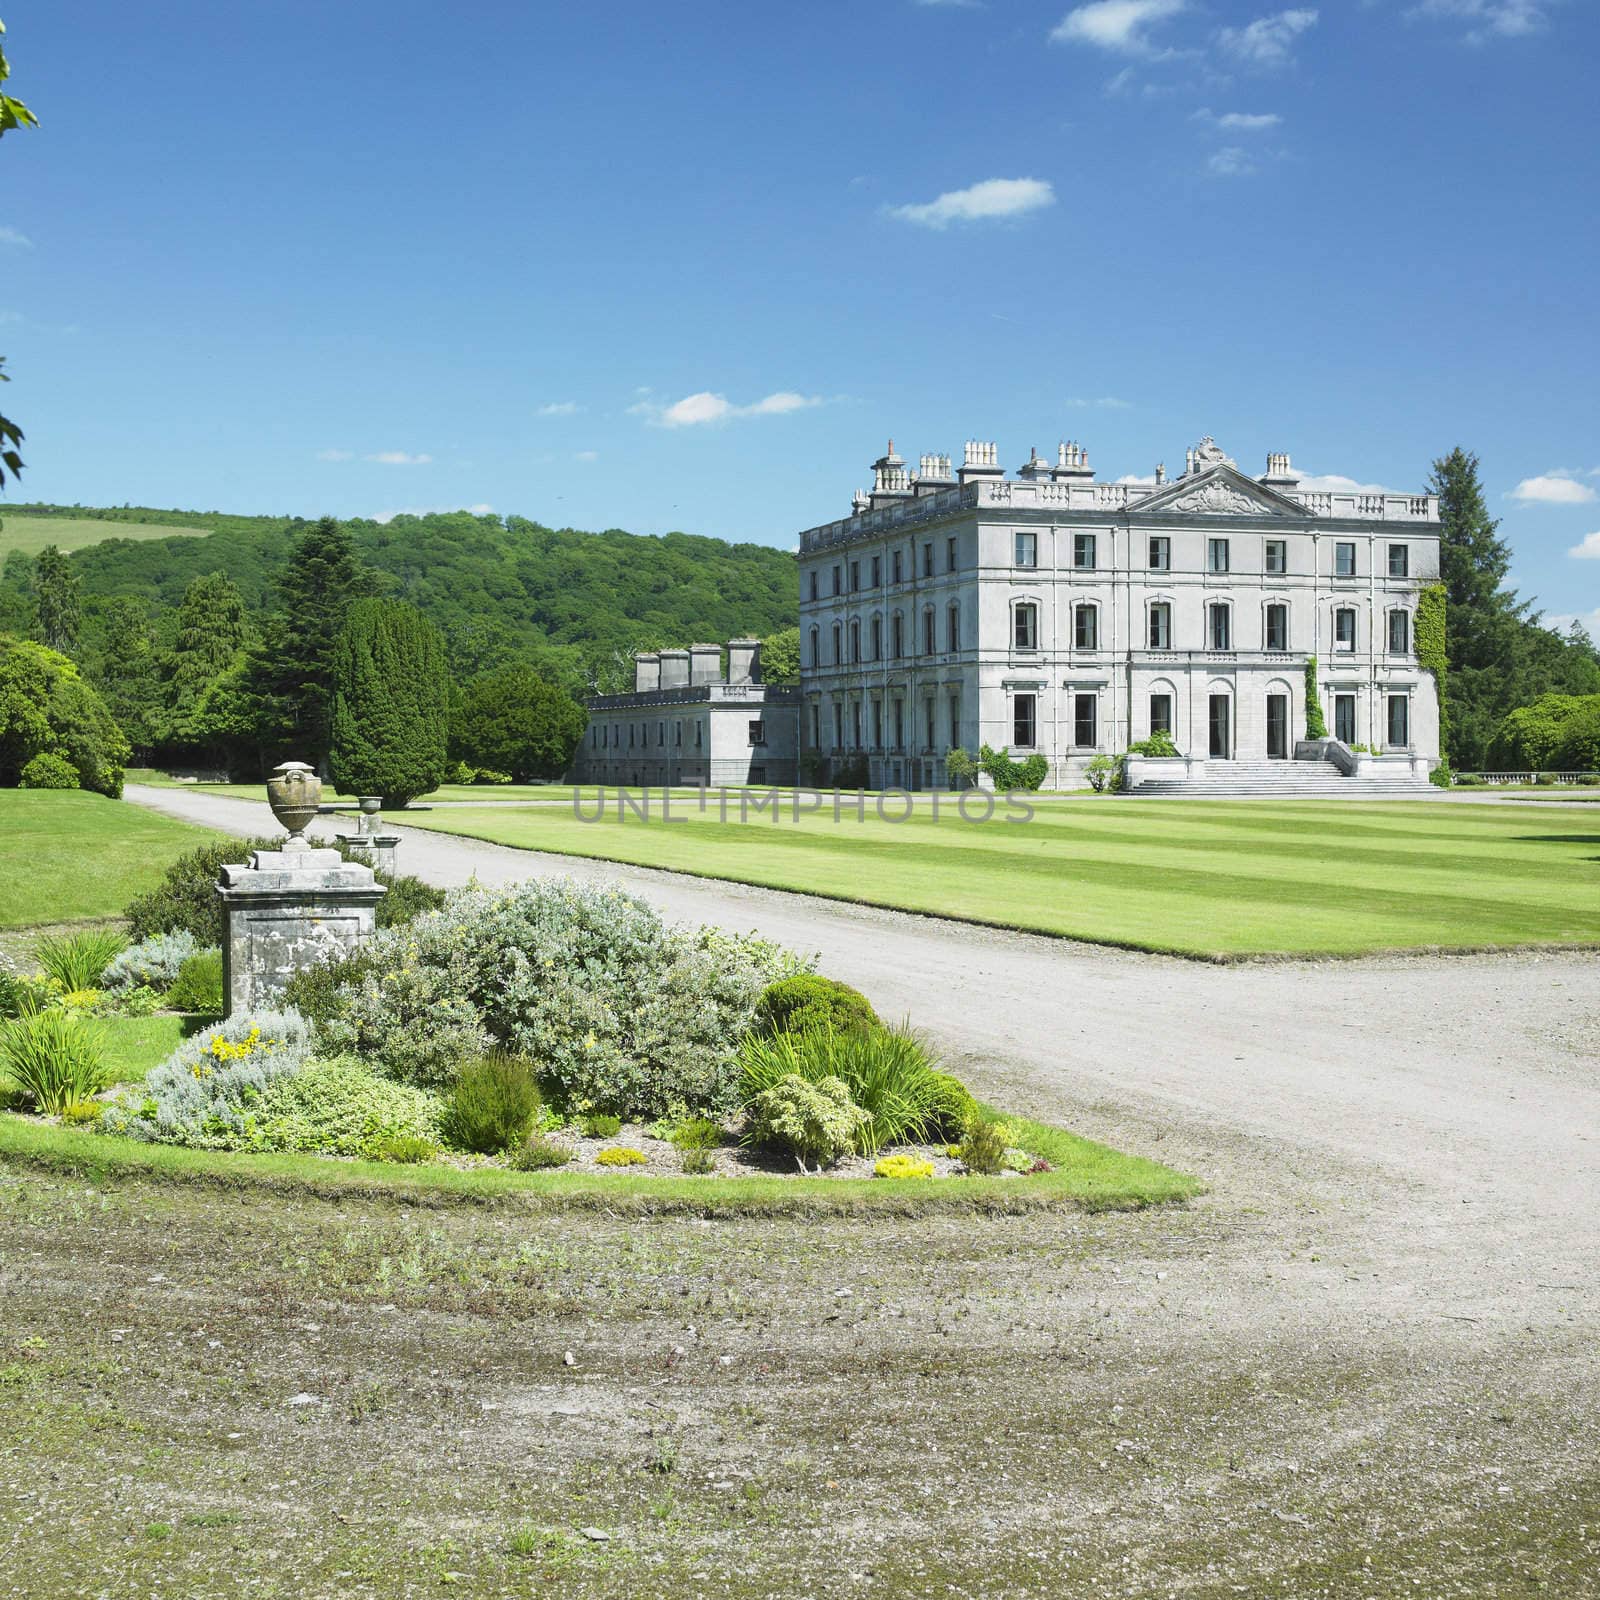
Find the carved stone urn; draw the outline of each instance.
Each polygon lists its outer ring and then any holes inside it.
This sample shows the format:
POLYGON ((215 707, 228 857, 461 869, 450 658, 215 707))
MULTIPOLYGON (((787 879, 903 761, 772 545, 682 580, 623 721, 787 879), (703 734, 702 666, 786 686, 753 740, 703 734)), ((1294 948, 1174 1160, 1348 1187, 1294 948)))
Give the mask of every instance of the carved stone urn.
POLYGON ((273 814, 289 835, 282 848, 286 851, 305 851, 311 848, 304 831, 317 816, 322 790, 321 780, 310 766, 301 762, 285 762, 276 767, 267 782, 268 797, 273 814))

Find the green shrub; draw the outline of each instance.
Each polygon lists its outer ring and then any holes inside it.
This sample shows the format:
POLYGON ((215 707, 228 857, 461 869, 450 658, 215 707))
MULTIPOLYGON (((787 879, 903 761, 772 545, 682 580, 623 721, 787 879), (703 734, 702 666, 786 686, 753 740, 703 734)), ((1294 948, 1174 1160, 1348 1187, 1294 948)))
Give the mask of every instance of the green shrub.
POLYGON ((522 1143, 531 1131, 540 1110, 540 1094, 528 1061, 503 1051, 492 1051, 463 1066, 455 1080, 445 1111, 444 1125, 447 1138, 457 1147, 478 1153, 495 1154, 522 1143))
POLYGON ((20 1017, 0 1027, 0 1065, 21 1092, 46 1114, 59 1115, 68 1107, 95 1095, 108 1084, 103 1037, 78 1015, 55 1007, 20 1017))
POLYGON ((1097 793, 1118 791, 1122 785, 1122 761, 1117 757, 1103 753, 1091 758, 1086 767, 1085 774, 1090 787, 1097 793))
POLYGON ((1429 772, 1429 782, 1434 786, 1446 789, 1452 787, 1454 780, 1451 770, 1446 762, 1442 761, 1429 772))
POLYGON ((152 1016, 166 1008, 165 996, 161 992, 146 985, 137 985, 103 992, 102 999, 107 1013, 123 1017, 140 1018, 152 1016))
MULTIPOLYGON (((1460 773, 1454 775, 1452 781, 1455 787, 1475 788, 1484 786, 1485 781, 1481 776, 1471 773, 1460 773)), ((1448 770, 1440 768, 1435 770, 1448 770)))
POLYGON ((715 1152, 710 1149, 688 1149, 680 1152, 680 1165, 683 1172, 688 1175, 705 1175, 715 1170, 715 1152))
POLYGON ((45 974, 56 981, 64 991, 85 991, 99 988, 108 966, 123 949, 126 942, 119 934, 104 929, 40 938, 35 947, 36 958, 45 974))
POLYGON ((756 1008, 755 1026, 766 1032, 803 1032, 814 1028, 830 1027, 839 1032, 878 1026, 879 1020, 873 1006, 862 993, 843 982, 815 974, 808 974, 784 979, 769 985, 762 993, 756 1008))
POLYGON ((509 1165, 518 1170, 542 1170, 564 1165, 571 1161, 573 1152, 570 1148, 559 1144, 540 1133, 531 1133, 511 1155, 509 1165))
POLYGON ((99 1122, 105 1108, 98 1099, 80 1099, 70 1101, 63 1105, 59 1113, 63 1122, 69 1125, 84 1126, 99 1122))
POLYGON ((614 1115, 603 1113, 592 1113, 582 1116, 580 1125, 585 1136, 591 1138, 607 1138, 615 1136, 621 1129, 621 1119, 614 1115))
POLYGON ((927 1137, 934 1142, 959 1139, 970 1122, 978 1116, 978 1104, 966 1086, 949 1073, 935 1072, 934 1098, 927 1120, 927 1137))
POLYGON ((848 1087, 839 1077, 825 1076, 813 1081, 791 1072, 756 1094, 749 1103, 746 1142, 787 1151, 794 1156, 802 1172, 809 1166, 832 1165, 854 1148, 869 1115, 851 1101, 848 1087))
POLYGON ((435 1151, 439 1137, 439 1105, 432 1096, 378 1076, 360 1062, 349 1058, 308 1061, 300 1070, 276 1079, 263 1090, 258 1107, 258 1147, 390 1160, 424 1160, 435 1151), (423 1146, 426 1154, 405 1156, 383 1153, 390 1145, 407 1151, 423 1146))
POLYGON ((647 1158, 641 1151, 628 1147, 609 1147, 597 1152, 595 1159, 600 1166, 617 1167, 646 1164, 647 1158))
POLYGON ((1152 757, 1177 757, 1181 754, 1170 731, 1163 729, 1158 729, 1145 739, 1131 743, 1128 748, 1128 754, 1152 757))
POLYGON ((220 1015, 224 1009, 224 977, 222 953, 220 949, 202 951, 184 961, 167 997, 169 1008, 181 1012, 220 1015))
POLYGON ((194 935, 186 931, 152 935, 124 949, 107 964, 101 980, 103 988, 115 991, 143 987, 165 992, 176 979, 183 962, 200 951, 201 945, 194 935))
POLYGON ((359 978, 341 987, 337 1011, 318 1026, 326 1048, 372 1056, 393 1076, 424 1086, 448 1086, 463 1060, 495 1043, 536 1063, 562 1107, 576 1113, 602 1108, 638 1122, 695 1111, 727 1112, 737 1105, 737 1042, 750 1025, 757 999, 775 975, 769 942, 721 934, 713 938, 667 927, 653 908, 613 887, 544 880, 502 889, 471 888, 454 892, 443 909, 368 941, 359 978))
POLYGON ((252 840, 220 840, 191 852, 174 861, 155 888, 131 901, 125 913, 133 939, 142 941, 160 933, 189 932, 201 947, 220 947, 224 937, 222 906, 215 890, 222 866, 245 863, 256 850, 277 850, 283 839, 260 838, 252 840))
POLYGON ((78 786, 115 798, 121 795, 125 766, 130 753, 128 743, 102 699, 67 656, 39 644, 0 634, 0 788, 18 784, 25 769, 42 753, 64 760, 76 773, 78 786))
POLYGON ((751 1035, 742 1049, 742 1084, 747 1103, 791 1074, 813 1083, 835 1076, 845 1083, 851 1101, 867 1114, 856 1132, 856 1149, 863 1154, 876 1154, 883 1146, 924 1141, 932 1136, 944 1091, 923 1045, 904 1028, 838 1033, 824 1027, 801 1034, 751 1035))
POLYGON ((1318 665, 1316 656, 1309 656, 1304 671, 1306 730, 1306 740, 1326 739, 1329 735, 1321 702, 1318 681, 1318 665))
POLYGON ((1541 771, 1534 774, 1533 782, 1537 786, 1553 786, 1556 782, 1556 778, 1552 772, 1541 771))
POLYGON ((1589 787, 1600 786, 1600 773, 1588 772, 1580 775, 1576 780, 1579 785, 1589 787))
POLYGON ((980 1116, 969 1124, 960 1148, 960 1158, 964 1167, 971 1173, 981 1175, 993 1175, 1001 1172, 1006 1152, 1008 1131, 1003 1123, 985 1119, 980 1116))
POLYGON ((298 1012, 317 1029, 341 1012, 346 988, 362 981, 372 969, 371 946, 369 942, 350 954, 328 953, 327 957, 295 972, 285 986, 282 998, 285 1006, 298 1012))
POLYGON ((991 778, 997 791, 1008 792, 1015 790, 1038 790, 1048 773, 1048 762, 1043 754, 1036 752, 1019 762, 1010 757, 1008 749, 995 750, 986 744, 980 747, 979 761, 983 769, 991 778))
POLYGON ((426 1136, 399 1134, 380 1139, 370 1148, 369 1155, 370 1159, 397 1164, 409 1165, 420 1164, 432 1159, 437 1152, 437 1145, 426 1136))
POLYGON ((423 914, 441 909, 448 897, 446 891, 435 887, 412 875, 375 872, 375 878, 387 891, 377 903, 375 910, 375 924, 380 929, 404 927, 423 914))
POLYGON ((54 790, 75 790, 81 788, 77 770, 63 757, 52 752, 41 752, 26 763, 19 776, 19 787, 29 789, 54 790))
POLYGON ((22 980, 14 962, 4 951, 0 949, 0 1022, 18 1014, 20 1007, 18 999, 18 989, 22 980))
POLYGON ((902 1153, 897 1153, 879 1159, 874 1165, 874 1176, 896 1179, 933 1179, 935 1169, 931 1161, 902 1153))
POLYGON ((981 768, 977 759, 964 749, 954 748, 947 752, 945 762, 947 779, 952 785, 959 786, 970 785, 975 782, 981 768))
POLYGON ((513 780, 512 774, 495 769, 484 767, 475 769, 472 781, 476 784, 485 785, 499 785, 510 784, 513 780))
POLYGON ((671 1143, 681 1152, 714 1149, 721 1145, 724 1135, 723 1125, 709 1118, 691 1118, 680 1123, 672 1130, 671 1143))

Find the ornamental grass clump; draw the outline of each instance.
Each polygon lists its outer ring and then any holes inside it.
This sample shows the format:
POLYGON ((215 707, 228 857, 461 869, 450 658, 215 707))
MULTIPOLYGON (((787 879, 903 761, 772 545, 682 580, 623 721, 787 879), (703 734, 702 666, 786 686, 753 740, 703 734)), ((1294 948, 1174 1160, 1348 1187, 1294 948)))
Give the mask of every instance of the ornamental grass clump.
POLYGON ((274 1081, 298 1071, 310 1056, 310 1027, 296 1011, 262 1011, 237 1014, 188 1038, 163 1064, 151 1070, 143 1084, 132 1087, 108 1105, 100 1130, 150 1141, 216 1149, 264 1148, 260 1112, 264 1093, 274 1081))
POLYGON ((35 951, 40 968, 66 992, 98 990, 108 966, 124 948, 126 942, 120 934, 104 930, 92 930, 68 935, 43 937, 38 941, 35 951))
POLYGON ((814 1081, 791 1072, 756 1094, 749 1103, 746 1143, 779 1149, 793 1155, 802 1171, 834 1164, 856 1147, 869 1114, 851 1101, 849 1087, 838 1077, 828 1075, 814 1081))
POLYGON ((503 1051, 491 1051, 462 1067, 447 1101, 443 1128, 449 1141, 459 1148, 481 1154, 497 1154, 521 1144, 532 1131, 541 1109, 540 1093, 529 1062, 503 1051))
POLYGON ((103 1037, 75 1013, 54 1007, 21 1017, 0 1027, 0 1065, 22 1093, 43 1113, 56 1116, 97 1094, 108 1083, 103 1037))

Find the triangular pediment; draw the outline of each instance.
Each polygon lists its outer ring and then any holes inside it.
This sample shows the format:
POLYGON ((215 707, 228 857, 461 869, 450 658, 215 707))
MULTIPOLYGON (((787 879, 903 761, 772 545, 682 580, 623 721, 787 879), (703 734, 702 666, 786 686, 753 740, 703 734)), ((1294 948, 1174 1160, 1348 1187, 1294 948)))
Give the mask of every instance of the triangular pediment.
POLYGON ((1192 515, 1306 517, 1305 507, 1246 475, 1225 461, 1157 488, 1141 499, 1129 502, 1128 511, 1153 512, 1192 515))

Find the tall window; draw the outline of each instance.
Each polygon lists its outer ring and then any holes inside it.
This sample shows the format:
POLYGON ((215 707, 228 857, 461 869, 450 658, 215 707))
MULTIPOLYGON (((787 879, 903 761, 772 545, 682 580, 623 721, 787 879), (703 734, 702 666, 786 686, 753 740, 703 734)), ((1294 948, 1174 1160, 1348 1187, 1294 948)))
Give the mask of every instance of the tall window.
POLYGON ((820 629, 814 624, 809 631, 810 662, 813 668, 821 667, 822 663, 820 653, 820 629))
POLYGON ((870 629, 871 643, 871 658, 875 661, 882 659, 883 649, 883 625, 881 616, 875 615, 871 619, 870 629))
POLYGON ((936 701, 932 698, 928 698, 925 702, 925 723, 926 739, 924 748, 931 752, 936 746, 936 701))
POLYGON ((1037 535, 1032 532, 1017 531, 1014 535, 1014 566, 1032 568, 1037 566, 1037 535))
POLYGON ((1094 569, 1097 565, 1097 537, 1093 534, 1075 534, 1073 542, 1073 564, 1075 569, 1094 569))
POLYGON ((951 694, 948 704, 949 718, 949 748, 958 748, 960 744, 960 696, 957 692, 951 694))
POLYGON ((853 619, 850 624, 850 658, 853 663, 861 661, 860 642, 860 622, 853 619))
POLYGON ((1016 649, 1030 651, 1038 648, 1038 608, 1034 603, 1024 602, 1016 605, 1014 609, 1014 645, 1016 649))
POLYGON ((1392 578, 1405 578, 1409 576, 1409 545, 1403 544, 1389 544, 1387 553, 1388 563, 1388 575, 1392 578))
POLYGON ((1338 608, 1334 614, 1334 647, 1337 652, 1346 653, 1354 653, 1356 646, 1356 611, 1351 608, 1338 608))
POLYGON ((1148 569, 1163 571, 1170 570, 1171 561, 1170 538, 1166 536, 1151 536, 1149 540, 1148 553, 1148 569))
POLYGON ((850 592, 858 592, 861 586, 860 578, 861 570, 859 560, 852 560, 850 564, 850 592))
POLYGON ((1335 575, 1341 577, 1352 577, 1356 575, 1356 546, 1355 542, 1338 541, 1335 545, 1335 575))
POLYGON ((1286 541, 1268 539, 1265 543, 1265 573, 1272 575, 1282 575, 1287 571, 1286 550, 1286 541))
POLYGON ((1073 696, 1074 745, 1081 748, 1094 747, 1097 743, 1097 696, 1092 693, 1078 693, 1073 696))
POLYGON ((1352 694, 1336 694, 1334 698, 1335 706, 1334 737, 1347 745, 1356 743, 1356 696, 1352 694))
POLYGON ((1229 550, 1229 541, 1224 538, 1212 538, 1207 540, 1207 570, 1213 573, 1226 573, 1230 571, 1229 550))
POLYGON ((842 584, 842 568, 836 564, 832 568, 832 594, 836 597, 841 594, 842 584))
POLYGON ((818 574, 816 570, 812 569, 809 574, 809 599, 814 602, 819 599, 819 589, 818 574))
POLYGON ((1074 648, 1083 651, 1094 651, 1098 649, 1098 609, 1094 604, 1084 603, 1074 607, 1074 648))
POLYGON ((1273 651, 1286 651, 1288 647, 1288 607, 1280 603, 1268 604, 1265 610, 1265 649, 1273 651))
POLYGON ((899 659, 904 656, 904 618, 901 612, 897 611, 893 614, 891 629, 892 658, 899 659))
POLYGON ((892 573, 892 582, 897 585, 903 581, 902 558, 902 551, 896 549, 891 555, 892 573))
POLYGON ((947 609, 947 649, 952 652, 960 650, 960 609, 958 604, 950 604, 947 609))
POLYGON ((1217 651, 1227 651, 1232 649, 1231 636, 1231 608, 1225 603, 1218 602, 1208 605, 1208 635, 1210 649, 1217 651))
POLYGON ((954 572, 958 569, 958 539, 953 536, 947 539, 947 571, 954 572))
POLYGON ((857 749, 861 748, 862 742, 862 708, 861 703, 858 699, 852 701, 851 709, 852 713, 852 719, 853 747, 857 749))
POLYGON ((1015 695, 1013 702, 1013 746, 1020 748, 1032 748, 1036 742, 1036 696, 1029 692, 1015 695))
POLYGON ((902 699, 896 698, 892 704, 893 746, 896 751, 903 749, 905 741, 904 730, 904 703, 902 699))
POLYGON ((1149 607, 1148 647, 1153 650, 1166 650, 1171 648, 1171 605, 1166 602, 1156 602, 1149 607))
POLYGON ((1172 695, 1165 693, 1154 693, 1149 697, 1150 733, 1164 732, 1170 735, 1172 728, 1172 695))
POLYGON ((881 699, 875 697, 871 703, 871 724, 873 747, 881 748, 883 740, 883 728, 882 705, 881 699))
POLYGON ((1388 612, 1388 650, 1390 654, 1405 655, 1410 653, 1410 620, 1408 611, 1396 609, 1388 612))
POLYGON ((842 652, 842 628, 840 623, 834 622, 832 626, 833 661, 835 665, 842 664, 844 659, 842 652))
POLYGON ((1409 696, 1398 694, 1387 696, 1388 746, 1406 748, 1410 745, 1409 722, 1409 696))
POLYGON ((871 583, 874 588, 881 586, 882 578, 882 555, 873 555, 871 559, 871 583))
POLYGON ((923 650, 925 654, 932 655, 937 651, 935 613, 932 607, 924 609, 923 618, 923 650))
POLYGON ((812 748, 820 748, 821 744, 820 727, 820 707, 814 703, 810 707, 810 744, 812 748))
POLYGON ((931 578, 934 574, 934 548, 932 542, 924 542, 922 549, 922 576, 931 578))

